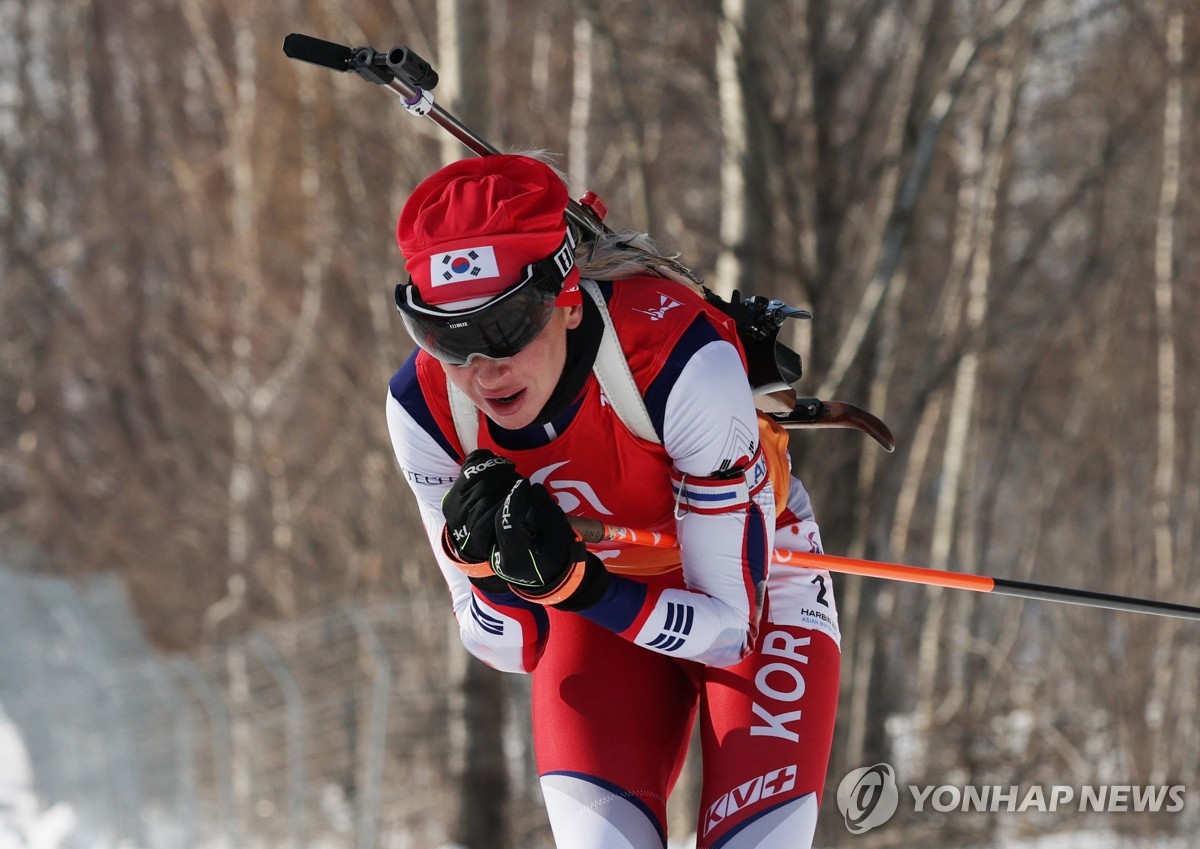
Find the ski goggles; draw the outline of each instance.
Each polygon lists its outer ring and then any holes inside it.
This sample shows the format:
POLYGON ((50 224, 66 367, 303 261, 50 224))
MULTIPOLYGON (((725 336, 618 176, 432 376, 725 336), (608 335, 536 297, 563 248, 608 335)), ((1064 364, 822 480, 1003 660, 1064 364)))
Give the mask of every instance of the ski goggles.
POLYGON ((568 275, 574 266, 573 241, 568 233, 563 243, 551 256, 525 266, 519 281, 482 305, 460 310, 439 309, 424 303, 413 281, 396 286, 395 302, 408 332, 417 345, 441 362, 461 366, 478 356, 499 360, 514 356, 530 344, 546 327, 554 313, 558 296, 568 275))

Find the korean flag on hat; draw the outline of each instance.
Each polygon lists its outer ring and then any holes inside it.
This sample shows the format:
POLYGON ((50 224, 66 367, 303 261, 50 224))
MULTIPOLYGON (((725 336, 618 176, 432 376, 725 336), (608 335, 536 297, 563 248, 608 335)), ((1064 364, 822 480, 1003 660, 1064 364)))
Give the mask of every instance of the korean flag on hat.
POLYGON ((490 246, 479 246, 432 254, 430 261, 430 281, 433 287, 457 283, 484 280, 500 276, 494 249, 490 246))

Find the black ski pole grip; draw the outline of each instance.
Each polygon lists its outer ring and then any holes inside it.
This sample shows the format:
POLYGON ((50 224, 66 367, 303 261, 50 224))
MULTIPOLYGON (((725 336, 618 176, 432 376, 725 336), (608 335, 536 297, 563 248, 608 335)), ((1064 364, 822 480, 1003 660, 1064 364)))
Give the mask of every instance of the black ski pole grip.
POLYGON ((296 59, 343 72, 352 70, 354 51, 349 47, 297 33, 287 35, 283 44, 283 51, 288 58, 296 59))

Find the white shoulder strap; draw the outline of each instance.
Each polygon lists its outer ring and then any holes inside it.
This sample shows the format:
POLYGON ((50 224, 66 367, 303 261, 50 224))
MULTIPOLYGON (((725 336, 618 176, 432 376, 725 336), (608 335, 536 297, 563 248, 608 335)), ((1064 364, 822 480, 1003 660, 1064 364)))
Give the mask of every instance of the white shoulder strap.
POLYGON ((478 447, 479 411, 467 396, 457 387, 447 379, 447 385, 451 415, 459 441, 464 453, 464 458, 478 447))
MULTIPOLYGON (((593 371, 605 396, 620 420, 635 436, 654 444, 661 443, 648 412, 645 403, 622 350, 603 296, 595 282, 590 280, 580 280, 580 286, 593 300, 603 321, 604 328, 593 371)), ((455 430, 465 456, 478 448, 479 411, 464 393, 447 380, 449 403, 455 430)))
POLYGON ((604 323, 604 330, 593 370, 604 394, 622 423, 636 436, 651 443, 660 444, 660 440, 654 428, 641 393, 622 350, 603 296, 597 284, 590 280, 581 280, 580 286, 594 301, 604 323))

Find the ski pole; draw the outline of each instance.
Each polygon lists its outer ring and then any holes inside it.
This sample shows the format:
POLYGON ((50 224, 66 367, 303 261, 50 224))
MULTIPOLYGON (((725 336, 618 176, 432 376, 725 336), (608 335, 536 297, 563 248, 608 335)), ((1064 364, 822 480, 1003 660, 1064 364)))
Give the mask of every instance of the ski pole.
MULTIPOLYGON (((775 549, 772 556, 776 563, 862 576, 1044 601, 1067 603, 1103 609, 1143 613, 1200 621, 1200 607, 1161 601, 973 574, 824 554, 775 549)), ((678 548, 678 540, 674 534, 607 524, 595 519, 571 516, 569 521, 585 542, 593 543, 610 541, 662 548, 678 548)))

